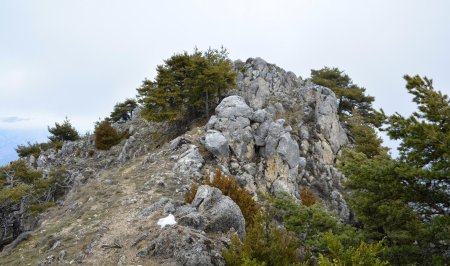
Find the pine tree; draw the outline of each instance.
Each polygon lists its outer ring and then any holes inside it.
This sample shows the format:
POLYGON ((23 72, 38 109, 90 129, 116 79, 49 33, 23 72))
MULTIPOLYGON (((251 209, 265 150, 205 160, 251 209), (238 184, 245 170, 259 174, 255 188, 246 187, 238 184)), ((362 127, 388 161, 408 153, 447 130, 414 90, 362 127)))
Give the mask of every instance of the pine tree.
POLYGON ((137 89, 139 102, 143 105, 143 116, 147 119, 153 121, 165 121, 178 122, 184 120, 188 121, 200 117, 209 117, 210 112, 218 102, 224 91, 234 86, 236 73, 234 72, 226 50, 222 48, 221 50, 211 49, 202 53, 196 49, 191 55, 186 52, 180 54, 176 54, 166 60, 164 64, 157 67, 157 75, 155 81, 145 80, 140 88, 137 89))
POLYGON ((381 126, 383 118, 383 113, 375 110, 372 106, 372 102, 374 101, 374 97, 365 94, 365 88, 359 86, 353 83, 352 79, 342 71, 337 68, 325 67, 319 70, 311 70, 311 81, 317 84, 331 89, 335 93, 338 100, 338 114, 342 121, 347 121, 352 115, 353 110, 356 110, 362 117, 364 122, 377 127, 381 126))
POLYGON ((68 118, 66 117, 62 124, 60 124, 56 122, 54 127, 48 127, 48 131, 53 135, 48 137, 52 142, 63 141, 72 141, 77 140, 80 138, 78 133, 74 127, 71 124, 68 118))
POLYGON ((426 78, 405 76, 407 91, 415 96, 413 100, 418 106, 418 110, 409 117, 405 118, 398 114, 389 117, 386 130, 389 136, 400 141, 400 158, 392 159, 383 152, 370 158, 364 154, 353 151, 346 151, 340 161, 340 168, 348 178, 346 185, 351 191, 349 202, 358 219, 373 240, 380 240, 384 238, 389 247, 385 250, 385 254, 393 264, 400 265, 413 263, 421 265, 443 265, 449 260, 450 240, 450 180, 449 176, 450 164, 449 148, 450 144, 450 103, 447 96, 433 89, 432 81, 426 78))
POLYGON ((418 106, 418 112, 415 112, 406 119, 397 113, 389 118, 389 125, 386 131, 391 138, 402 141, 399 148, 401 162, 412 166, 416 169, 415 180, 410 186, 416 198, 416 203, 421 203, 421 213, 428 215, 449 213, 450 205, 450 120, 450 102, 447 95, 433 89, 432 80, 425 77, 423 78, 417 75, 413 77, 406 75, 404 77, 407 82, 406 88, 410 94, 415 95, 413 100, 418 106))
POLYGON ((133 110, 138 106, 136 100, 132 99, 126 99, 124 102, 118 103, 114 106, 114 109, 111 113, 109 120, 111 122, 117 122, 121 120, 126 121, 132 118, 133 114, 133 110))

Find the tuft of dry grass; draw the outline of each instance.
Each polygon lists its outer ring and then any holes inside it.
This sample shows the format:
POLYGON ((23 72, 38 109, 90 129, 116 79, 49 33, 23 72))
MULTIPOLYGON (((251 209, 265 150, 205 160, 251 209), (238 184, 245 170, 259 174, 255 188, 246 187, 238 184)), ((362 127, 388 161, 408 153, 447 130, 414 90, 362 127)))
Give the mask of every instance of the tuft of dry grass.
POLYGON ((313 205, 318 202, 318 199, 311 190, 307 187, 302 187, 300 193, 302 204, 308 207, 313 205))

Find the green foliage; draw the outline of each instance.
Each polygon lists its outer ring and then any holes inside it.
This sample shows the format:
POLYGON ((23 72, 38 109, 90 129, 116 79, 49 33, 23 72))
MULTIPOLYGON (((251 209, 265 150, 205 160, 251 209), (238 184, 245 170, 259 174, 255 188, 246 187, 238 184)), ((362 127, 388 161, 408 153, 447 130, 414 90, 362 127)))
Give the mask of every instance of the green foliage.
POLYGON ((14 185, 15 182, 22 182, 28 184, 32 184, 36 180, 42 176, 42 173, 38 171, 34 171, 29 168, 23 160, 18 160, 12 162, 7 166, 0 168, 0 175, 3 180, 8 180, 9 185, 14 185))
POLYGON ((300 262, 297 258, 296 251, 299 246, 299 241, 292 234, 281 228, 278 228, 275 224, 271 222, 271 219, 260 212, 255 218, 253 225, 247 229, 246 236, 242 243, 237 236, 233 236, 231 246, 223 252, 223 256, 227 265, 235 266, 246 265, 266 265, 270 266, 275 265, 295 265, 300 262))
POLYGON ((48 131, 53 135, 48 137, 52 142, 61 141, 72 141, 77 140, 80 138, 78 133, 74 127, 71 124, 67 117, 66 117, 62 124, 60 124, 56 122, 54 127, 48 127, 48 131))
POLYGON ((119 144, 122 139, 123 139, 124 135, 119 133, 113 128, 108 120, 104 120, 96 124, 94 133, 95 135, 95 147, 100 150, 108 150, 113 146, 119 144))
POLYGON ((30 189, 29 185, 28 185, 21 183, 16 186, 12 187, 5 187, 1 189, 0 190, 0 205, 15 204, 20 203, 21 199, 28 193, 30 189))
POLYGON ((18 145, 16 149, 15 149, 19 157, 23 158, 28 156, 32 155, 36 158, 39 157, 39 156, 41 152, 41 145, 37 143, 32 144, 29 141, 27 145, 18 145))
POLYGON ((63 196, 69 186, 66 183, 67 172, 64 168, 60 168, 52 170, 47 178, 42 178, 42 172, 31 170, 22 159, 10 163, 10 165, 0 168, 0 180, 2 180, 0 188, 0 206, 2 210, 6 210, 15 204, 18 204, 22 202, 26 203, 25 207, 26 214, 30 214, 34 216, 38 214, 47 208, 54 205, 53 201, 63 196))
POLYGON ((355 151, 363 153, 368 157, 371 158, 377 155, 384 155, 388 153, 388 149, 382 146, 382 139, 377 136, 375 129, 371 126, 363 122, 363 119, 359 113, 354 109, 353 115, 348 121, 348 125, 350 126, 351 136, 353 138, 354 148, 355 151))
POLYGON ((336 235, 334 235, 331 231, 323 235, 323 240, 327 248, 329 255, 325 257, 323 254, 319 254, 319 266, 342 266, 365 265, 378 266, 389 265, 389 261, 384 261, 379 258, 379 255, 384 249, 381 241, 374 244, 368 244, 363 242, 356 248, 351 247, 349 248, 344 248, 344 246, 336 235))
POLYGON ((210 49, 205 52, 201 52, 196 50, 191 55, 186 52, 180 54, 176 54, 157 67, 157 76, 155 81, 144 80, 142 86, 137 89, 139 102, 143 105, 142 115, 147 119, 153 121, 169 121, 173 122, 186 121, 203 116, 209 117, 209 112, 214 108, 224 91, 234 86, 236 74, 232 69, 231 61, 228 58, 228 54, 226 50, 222 48, 222 50, 210 49))
POLYGON ((398 114, 389 117, 388 126, 386 130, 390 137, 397 140, 402 140, 399 147, 400 155, 400 161, 414 167, 417 171, 415 180, 421 182, 415 182, 410 185, 416 195, 417 200, 424 204, 431 213, 435 212, 440 214, 444 214, 446 209, 450 208, 450 197, 447 195, 450 188, 450 181, 449 177, 450 165, 450 103, 448 96, 434 90, 430 79, 417 76, 411 77, 406 75, 404 78, 407 82, 406 88, 410 94, 414 95, 413 101, 418 105, 418 112, 414 112, 410 117, 405 118, 398 114))
POLYGON ((62 141, 55 141, 51 142, 37 143, 32 143, 28 142, 27 145, 18 145, 16 149, 17 154, 20 158, 24 158, 29 156, 32 155, 36 158, 38 158, 41 153, 42 152, 52 148, 58 150, 62 148, 62 141))
POLYGON ((285 195, 272 199, 271 198, 272 206, 271 211, 274 216, 283 221, 286 228, 297 236, 306 246, 310 250, 318 250, 323 248, 322 237, 326 232, 330 231, 336 234, 345 246, 346 247, 356 246, 363 238, 362 233, 350 226, 342 224, 329 212, 325 210, 318 204, 308 206, 300 204, 289 195, 285 195))
POLYGON ((448 261, 448 251, 450 247, 450 220, 448 213, 450 205, 448 192, 450 187, 448 175, 450 167, 449 156, 450 138, 450 104, 447 96, 435 91, 432 86, 432 82, 426 78, 405 76, 408 91, 415 96, 414 101, 418 106, 418 111, 406 119, 398 114, 389 117, 386 131, 392 138, 401 140, 400 149, 400 158, 395 160, 384 154, 375 155, 369 158, 365 154, 352 151, 345 151, 340 161, 339 167, 348 178, 347 187, 352 190, 349 202, 358 219, 363 225, 370 239, 377 241, 383 239, 388 247, 383 253, 393 264, 400 265, 413 263, 423 265, 439 265, 443 261, 448 261))
POLYGON ((43 203, 34 203, 29 205, 28 209, 31 215, 36 216, 44 211, 49 208, 55 206, 55 203, 53 202, 45 202, 43 203))
POLYGON ((111 122, 117 122, 120 120, 126 121, 132 118, 133 112, 134 109, 138 106, 136 100, 132 99, 127 99, 123 102, 119 103, 117 103, 114 107, 113 113, 112 111, 108 120, 111 122))
POLYGON ((383 121, 384 115, 382 112, 375 111, 372 106, 372 102, 374 101, 374 97, 365 94, 365 88, 359 87, 358 85, 354 84, 350 77, 342 71, 337 68, 331 68, 325 67, 319 70, 311 70, 311 81, 319 85, 321 85, 331 89, 335 93, 338 100, 338 114, 343 121, 347 121, 351 116, 355 109, 362 117, 365 123, 379 127, 383 121))

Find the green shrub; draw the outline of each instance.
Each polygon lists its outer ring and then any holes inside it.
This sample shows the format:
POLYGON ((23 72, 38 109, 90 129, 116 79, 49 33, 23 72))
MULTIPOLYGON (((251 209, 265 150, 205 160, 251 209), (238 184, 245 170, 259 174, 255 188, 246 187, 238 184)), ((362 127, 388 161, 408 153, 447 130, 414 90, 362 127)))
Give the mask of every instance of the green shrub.
POLYGON ((330 231, 323 235, 323 240, 326 246, 328 253, 328 255, 319 254, 319 265, 328 266, 346 266, 369 265, 374 266, 378 266, 389 265, 388 261, 381 260, 379 257, 384 249, 383 245, 381 241, 373 244, 368 244, 362 241, 358 247, 353 247, 345 248, 337 236, 330 231))
POLYGON ((39 157, 39 156, 41 152, 41 145, 37 143, 31 144, 33 143, 28 142, 27 145, 18 145, 16 149, 15 149, 19 157, 23 158, 32 155, 36 158, 39 157))
POLYGON ((31 215, 36 216, 41 213, 45 210, 56 205, 55 204, 54 202, 45 202, 43 203, 34 203, 29 206, 28 209, 31 214, 31 215))
POLYGON ((27 196, 27 205, 25 205, 27 212, 33 215, 37 215, 45 209, 54 205, 53 201, 63 196, 69 187, 66 183, 67 171, 62 167, 50 171, 48 178, 44 179, 41 172, 30 169, 23 160, 13 161, 10 165, 4 167, 0 167, 0 186, 0 204, 4 207, 14 204, 20 203, 23 198, 27 196))
POLYGON ((119 134, 116 130, 112 127, 110 122, 106 120, 102 120, 104 121, 99 122, 96 124, 94 133, 95 135, 95 147, 100 150, 108 150, 113 146, 117 145, 122 139, 124 135, 119 134))
POLYGON ((295 233, 299 239, 314 250, 324 249, 325 247, 322 241, 322 235, 326 233, 330 230, 338 236, 340 241, 347 247, 358 245, 364 236, 361 232, 350 226, 341 223, 328 211, 324 209, 320 205, 316 204, 310 206, 306 206, 299 203, 290 195, 284 195, 271 200, 270 210, 272 215, 283 221, 286 228, 290 231, 295 233))
POLYGON ((253 224, 247 230, 245 239, 241 242, 237 236, 233 236, 231 244, 228 249, 223 251, 223 256, 227 265, 233 266, 250 265, 266 265, 270 266, 281 265, 299 265, 300 262, 296 255, 296 251, 300 244, 294 235, 282 228, 278 228, 275 224, 271 222, 271 219, 260 212, 256 216, 253 224))
POLYGON ((27 145, 18 145, 16 149, 15 149, 19 157, 22 158, 32 155, 37 159, 42 152, 52 148, 59 150, 62 148, 63 142, 58 140, 56 140, 52 142, 36 143, 32 143, 28 142, 27 145))
POLYGON ((20 203, 21 199, 30 191, 30 186, 22 183, 21 183, 16 186, 12 187, 7 187, 0 189, 0 203, 1 205, 14 204, 20 203))
POLYGON ((36 180, 42 176, 42 173, 38 171, 35 171, 29 168, 23 160, 16 160, 18 161, 11 162, 10 165, 0 168, 0 176, 5 180, 6 180, 8 176, 12 177, 14 182, 21 182, 29 184, 31 184, 36 180))

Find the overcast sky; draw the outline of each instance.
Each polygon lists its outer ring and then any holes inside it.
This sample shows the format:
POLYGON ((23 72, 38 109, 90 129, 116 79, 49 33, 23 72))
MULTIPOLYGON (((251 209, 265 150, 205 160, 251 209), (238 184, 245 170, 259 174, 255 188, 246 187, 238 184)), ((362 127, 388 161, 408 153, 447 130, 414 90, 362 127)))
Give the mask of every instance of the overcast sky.
MULTIPOLYGON (((403 74, 424 74, 434 80, 435 88, 450 94, 450 1, 424 0, 353 0, 307 0, 239 1, 231 0, 127 1, 61 0, 45 1, 0 0, 0 132, 30 130, 45 131, 47 126, 68 116, 74 126, 81 132, 93 129, 94 122, 109 115, 115 103, 136 95, 135 90, 145 78, 154 79, 155 67, 176 52, 191 51, 196 46, 201 50, 223 46, 229 50, 231 58, 245 60, 249 57, 260 57, 305 78, 310 76, 310 69, 319 69, 325 66, 335 66, 346 72, 355 83, 366 88, 368 93, 376 97, 375 107, 382 107, 389 115, 396 111, 406 115, 413 111, 414 106, 404 87, 403 74)), ((0 135, 0 149, 6 145, 5 139, 15 140, 0 135)))

